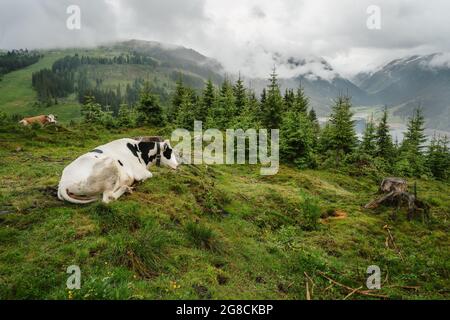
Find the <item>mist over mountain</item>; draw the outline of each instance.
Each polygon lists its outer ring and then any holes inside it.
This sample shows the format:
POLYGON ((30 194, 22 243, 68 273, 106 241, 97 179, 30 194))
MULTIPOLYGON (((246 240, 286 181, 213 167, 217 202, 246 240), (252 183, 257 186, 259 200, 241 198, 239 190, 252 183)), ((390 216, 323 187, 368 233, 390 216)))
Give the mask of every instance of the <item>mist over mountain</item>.
MULTIPOLYGON (((427 120, 427 127, 435 129, 450 130, 450 55, 441 53, 435 53, 428 55, 415 55, 393 60, 372 73, 359 73, 350 80, 338 74, 325 59, 319 57, 303 59, 293 58, 275 60, 277 69, 281 68, 286 75, 286 69, 291 71, 292 77, 280 79, 281 88, 295 88, 301 85, 305 90, 318 114, 324 116, 328 114, 334 98, 341 93, 350 95, 355 106, 380 106, 387 105, 394 115, 405 120, 411 115, 414 108, 421 107, 427 120)), ((256 91, 261 91, 265 84, 264 79, 252 79, 252 85, 256 91)))
POLYGON ((375 103, 380 104, 384 104, 393 109, 393 114, 406 119, 411 113, 411 109, 421 105, 427 120, 427 126, 433 128, 447 130, 450 128, 450 71, 448 55, 440 53, 426 55, 416 55, 394 60, 390 62, 372 74, 357 74, 358 84, 361 89, 365 90, 375 103))
MULTIPOLYGON (((282 75, 279 79, 281 90, 302 86, 310 99, 311 105, 317 112, 319 116, 327 116, 335 98, 340 94, 346 94, 350 95, 355 106, 380 106, 387 105, 394 115, 406 120, 411 114, 413 109, 420 105, 424 112, 427 122, 427 127, 435 129, 446 130, 450 129, 450 61, 450 55, 439 53, 427 55, 415 55, 393 60, 370 73, 359 73, 350 80, 342 76, 323 57, 309 56, 285 56, 280 53, 276 52, 271 54, 276 72, 282 75)), ((111 48, 116 50, 141 52, 152 57, 157 60, 160 66, 176 70, 187 75, 194 75, 204 79, 210 79, 218 85, 225 76, 233 80, 239 75, 228 73, 219 61, 201 54, 195 50, 179 46, 152 41, 131 40, 112 44, 111 48)), ((266 85, 271 70, 267 70, 267 78, 256 78, 241 74, 249 87, 259 94, 266 85)))

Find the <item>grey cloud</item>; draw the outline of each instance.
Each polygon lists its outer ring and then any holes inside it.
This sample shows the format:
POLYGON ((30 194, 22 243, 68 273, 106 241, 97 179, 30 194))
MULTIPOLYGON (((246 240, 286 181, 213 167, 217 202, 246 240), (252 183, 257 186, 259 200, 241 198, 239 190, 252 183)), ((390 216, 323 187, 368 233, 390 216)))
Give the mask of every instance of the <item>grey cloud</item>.
MULTIPOLYGON (((229 1, 225 0, 167 0, 163 1, 149 0, 61 0, 2 0, 0 4, 0 48, 74 46, 89 45, 121 39, 137 38, 187 46, 219 60, 231 72, 241 71, 250 75, 267 76, 274 64, 293 58, 317 61, 310 57, 325 57, 337 72, 350 76, 361 70, 368 70, 390 59, 407 55, 437 52, 450 52, 450 25, 448 21, 450 2, 445 0, 376 0, 318 0, 313 1, 287 0, 280 1, 264 0, 229 1), (82 31, 69 31, 64 27, 67 16, 65 9, 70 4, 79 4, 82 10, 82 31), (375 3, 381 7, 382 30, 370 30, 366 27, 367 7, 375 3), (274 53, 279 53, 282 59, 273 60, 274 53)), ((308 70, 317 73, 330 73, 320 69, 320 64, 313 63, 308 70)), ((293 72, 291 68, 280 65, 279 75, 289 75, 293 72)))
POLYGON ((38 48, 93 45, 99 42, 111 40, 117 37, 115 18, 110 6, 104 1, 72 0, 64 0, 60 1, 50 0, 31 1, 23 0, 2 0, 0 7, 0 48, 38 48), (68 5, 80 5, 82 21, 81 30, 69 30, 66 26, 66 21, 69 16, 66 12, 68 5))

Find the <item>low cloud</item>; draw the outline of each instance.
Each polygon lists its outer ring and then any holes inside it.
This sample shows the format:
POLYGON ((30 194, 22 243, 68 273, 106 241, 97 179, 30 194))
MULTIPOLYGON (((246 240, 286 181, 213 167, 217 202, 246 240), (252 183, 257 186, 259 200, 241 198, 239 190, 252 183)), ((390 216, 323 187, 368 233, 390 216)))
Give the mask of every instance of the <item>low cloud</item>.
MULTIPOLYGON (((0 4, 0 48, 35 48, 89 46, 116 40, 135 39, 151 40, 190 47, 221 62, 228 71, 234 73, 241 72, 250 76, 267 77, 273 67, 277 65, 280 76, 290 76, 299 74, 330 79, 338 73, 349 77, 361 71, 369 71, 392 59, 414 54, 428 54, 436 52, 450 52, 450 25, 448 21, 450 2, 445 0, 378 0, 376 4, 371 0, 311 0, 249 0, 231 3, 225 0, 168 0, 164 1, 148 0, 100 0, 96 1, 82 0, 2 0, 0 4), (66 28, 66 7, 72 4, 79 5, 82 11, 82 30, 71 31, 66 28), (371 30, 366 27, 367 7, 373 4, 379 5, 381 12, 381 30, 371 30), (305 65, 293 67, 285 62, 291 58, 307 61, 305 65), (324 58, 332 65, 333 71, 322 65, 320 57, 324 58)), ((440 57, 433 63, 440 64, 440 57)))
POLYGON ((428 67, 436 69, 450 69, 450 53, 440 53, 435 55, 434 55, 428 63, 428 67))

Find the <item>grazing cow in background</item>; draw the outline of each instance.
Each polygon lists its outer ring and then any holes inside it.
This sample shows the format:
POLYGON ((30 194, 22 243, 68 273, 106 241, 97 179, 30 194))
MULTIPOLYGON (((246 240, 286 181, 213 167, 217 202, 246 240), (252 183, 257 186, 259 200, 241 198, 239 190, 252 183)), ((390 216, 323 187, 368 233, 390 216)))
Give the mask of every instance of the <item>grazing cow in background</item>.
POLYGON ((161 164, 176 170, 178 163, 168 140, 164 141, 147 141, 143 137, 138 140, 125 138, 110 142, 110 143, 100 146, 78 158, 66 167, 63 171, 58 190, 58 195, 59 199, 78 204, 85 204, 96 201, 102 196, 102 201, 106 203, 117 199, 126 192, 132 192, 131 186, 136 182, 145 180, 153 176, 147 169, 153 164, 159 165, 161 164))
POLYGON ((43 126, 51 123, 55 124, 57 123, 56 118, 53 114, 48 114, 50 115, 40 115, 38 116, 25 118, 18 122, 21 124, 25 126, 28 126, 33 124, 34 123, 39 123, 43 126))

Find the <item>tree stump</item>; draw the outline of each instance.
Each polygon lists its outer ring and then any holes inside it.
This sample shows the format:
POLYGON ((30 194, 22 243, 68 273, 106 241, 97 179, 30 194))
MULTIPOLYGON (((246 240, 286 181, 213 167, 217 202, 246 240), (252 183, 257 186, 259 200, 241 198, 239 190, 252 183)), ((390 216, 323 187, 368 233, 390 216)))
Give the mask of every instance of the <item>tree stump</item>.
POLYGON ((392 177, 384 178, 380 186, 379 191, 383 193, 387 193, 392 191, 399 192, 407 192, 407 181, 404 179, 392 177))
POLYGON ((378 190, 383 195, 371 201, 363 207, 366 209, 374 209, 382 204, 390 206, 396 206, 396 210, 398 211, 402 205, 407 206, 408 210, 407 219, 411 220, 416 212, 418 211, 422 212, 423 216, 428 219, 429 217, 429 205, 422 201, 418 200, 416 194, 407 193, 407 181, 404 179, 392 177, 384 178, 378 190))

